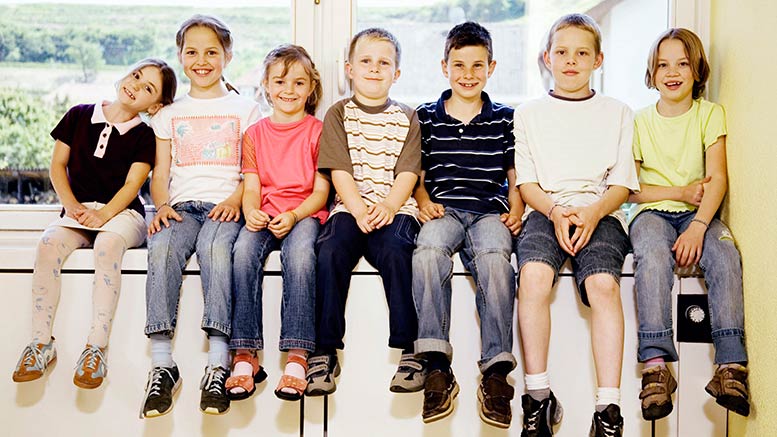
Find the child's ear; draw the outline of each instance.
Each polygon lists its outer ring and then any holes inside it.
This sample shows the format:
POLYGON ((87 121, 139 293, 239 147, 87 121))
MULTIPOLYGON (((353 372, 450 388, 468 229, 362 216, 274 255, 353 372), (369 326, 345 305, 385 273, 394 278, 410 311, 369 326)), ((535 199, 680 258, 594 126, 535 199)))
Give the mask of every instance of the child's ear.
POLYGON ((398 67, 395 71, 393 79, 393 82, 395 82, 399 79, 401 72, 401 71, 398 67))
POLYGON ((596 69, 600 67, 602 65, 603 61, 603 53, 601 52, 599 52, 596 57, 595 63, 593 68, 596 69))
POLYGON ((353 79, 352 66, 350 62, 351 61, 346 61, 345 66, 345 71, 348 78, 352 80, 353 79))
POLYGON ((225 55, 225 63, 224 68, 226 68, 228 66, 232 59, 232 53, 230 52, 226 52, 225 55))
POLYGON ((152 116, 156 114, 163 106, 163 104, 161 103, 156 103, 152 105, 145 111, 151 116, 152 116))
POLYGON ((543 53, 542 58, 545 65, 548 70, 548 71, 552 71, 550 58, 549 54, 547 50, 546 49, 543 53))
POLYGON ((494 71, 496 66, 496 60, 491 60, 488 65, 488 72, 487 77, 490 78, 494 71))
POLYGON ((444 77, 447 78, 449 77, 448 71, 448 67, 447 62, 444 58, 442 61, 441 59, 441 67, 444 77))

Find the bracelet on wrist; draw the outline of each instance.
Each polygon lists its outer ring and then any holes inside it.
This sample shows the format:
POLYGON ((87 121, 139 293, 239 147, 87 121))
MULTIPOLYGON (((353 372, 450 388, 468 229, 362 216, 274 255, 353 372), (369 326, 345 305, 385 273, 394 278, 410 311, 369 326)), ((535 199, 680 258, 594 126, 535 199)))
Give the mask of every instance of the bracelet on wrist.
POLYGON ((702 220, 697 218, 693 218, 691 221, 692 222, 696 222, 701 224, 704 225, 707 230, 709 228, 709 224, 702 220))
POLYGON ((293 216, 295 226, 298 222, 298 215, 292 210, 286 211, 289 213, 293 216))
POLYGON ((166 206, 170 206, 169 201, 169 200, 164 202, 155 208, 157 212, 160 210, 164 207, 166 206))
POLYGON ((551 220, 553 211, 557 207, 561 205, 559 204, 554 204, 549 210, 547 214, 548 221, 549 220, 551 220))

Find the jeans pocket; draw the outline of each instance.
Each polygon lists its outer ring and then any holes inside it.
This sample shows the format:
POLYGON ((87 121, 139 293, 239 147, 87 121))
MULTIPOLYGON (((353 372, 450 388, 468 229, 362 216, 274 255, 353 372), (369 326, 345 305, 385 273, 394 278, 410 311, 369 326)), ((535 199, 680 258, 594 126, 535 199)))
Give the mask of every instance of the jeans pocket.
POLYGON ((400 241, 411 246, 415 246, 417 237, 420 227, 416 220, 410 216, 406 216, 396 215, 394 222, 396 226, 394 226, 394 236, 400 241))

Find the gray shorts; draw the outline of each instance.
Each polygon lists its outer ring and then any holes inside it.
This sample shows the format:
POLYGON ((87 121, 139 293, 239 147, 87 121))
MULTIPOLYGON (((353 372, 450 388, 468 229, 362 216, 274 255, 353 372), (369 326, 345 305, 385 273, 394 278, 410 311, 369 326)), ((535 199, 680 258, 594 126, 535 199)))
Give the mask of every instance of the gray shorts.
POLYGON ((607 216, 600 221, 593 233, 587 245, 580 250, 577 256, 572 257, 561 248, 556 238, 553 223, 542 214, 534 210, 524 222, 520 233, 515 243, 515 250, 520 271, 526 263, 535 262, 541 262, 553 267, 555 274, 554 283, 558 276, 558 272, 563 265, 567 258, 571 258, 572 266, 581 300, 586 306, 590 306, 584 286, 584 282, 587 277, 599 273, 606 273, 611 275, 619 282, 625 257, 630 250, 630 242, 620 222, 612 216, 607 216))

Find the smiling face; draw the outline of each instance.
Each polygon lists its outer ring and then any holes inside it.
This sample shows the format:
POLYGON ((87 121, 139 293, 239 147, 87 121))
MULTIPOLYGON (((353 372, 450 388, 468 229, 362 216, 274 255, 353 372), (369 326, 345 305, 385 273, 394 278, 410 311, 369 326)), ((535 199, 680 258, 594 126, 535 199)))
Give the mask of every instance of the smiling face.
POLYGON ((231 59, 231 53, 226 52, 216 34, 212 29, 202 26, 196 26, 188 29, 185 33, 181 50, 179 54, 179 59, 183 66, 184 74, 191 80, 190 96, 200 98, 210 98, 223 96, 228 92, 221 79, 224 70, 231 59))
POLYGON ((489 56, 488 51, 485 47, 472 45, 450 50, 447 60, 442 60, 442 67, 443 73, 449 81, 453 94, 465 100, 471 100, 480 99, 481 93, 494 70, 496 62, 494 61, 489 62, 489 56))
POLYGON ((117 100, 135 113, 144 112, 154 113, 162 106, 160 102, 161 98, 163 82, 160 70, 154 66, 146 66, 132 72, 119 81, 117 85, 117 100))
POLYGON ((356 42, 351 59, 346 66, 347 75, 352 81, 354 95, 360 103, 370 106, 379 106, 386 102, 391 87, 400 75, 400 71, 397 67, 395 46, 390 41, 368 37, 362 37, 356 42))
POLYGON ((543 54, 544 62, 553 75, 554 83, 554 94, 564 97, 577 99, 587 97, 591 94, 590 85, 590 77, 593 71, 601 66, 603 55, 596 52, 594 35, 589 31, 573 26, 558 29, 553 35, 550 50, 543 54))
POLYGON ((694 80, 694 74, 683 44, 679 39, 666 39, 659 45, 657 61, 654 76, 654 83, 660 94, 662 100, 669 103, 691 106, 692 98, 694 80))
POLYGON ((274 110, 272 116, 273 122, 286 123, 301 120, 305 115, 305 106, 308 98, 314 90, 314 85, 304 67, 298 62, 293 62, 284 75, 284 62, 276 62, 270 66, 264 84, 265 89, 269 95, 274 110))

